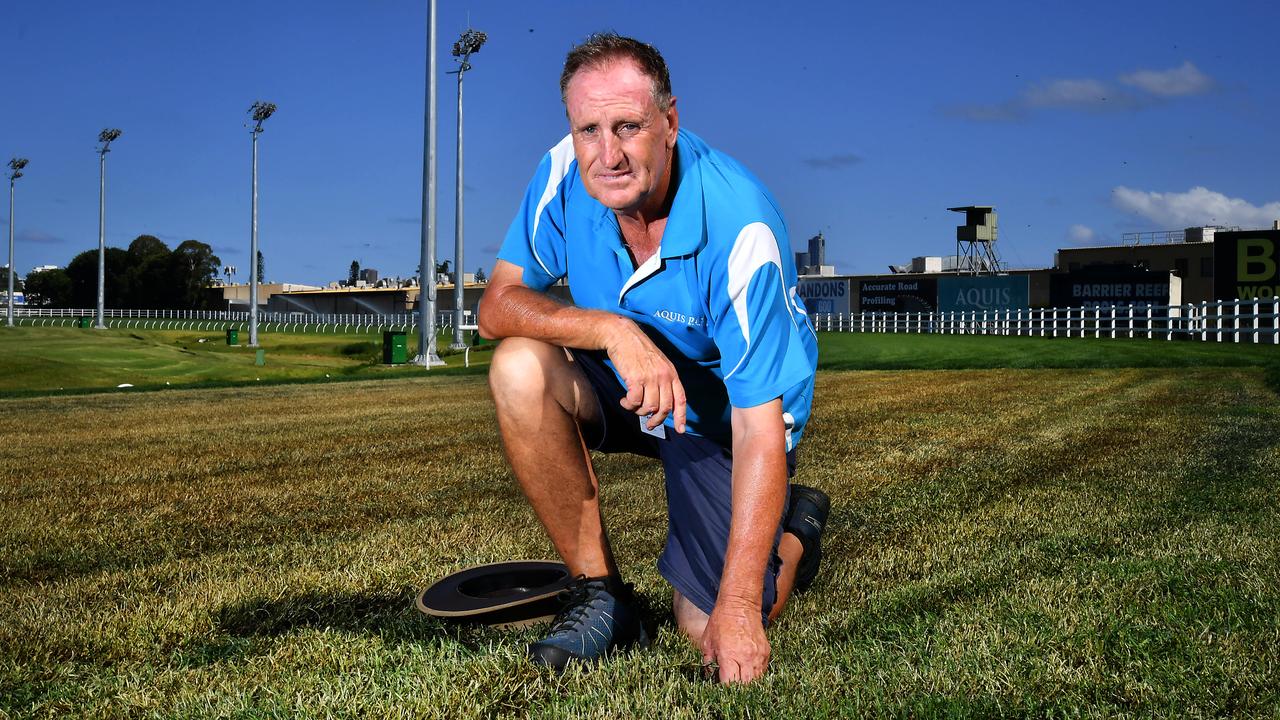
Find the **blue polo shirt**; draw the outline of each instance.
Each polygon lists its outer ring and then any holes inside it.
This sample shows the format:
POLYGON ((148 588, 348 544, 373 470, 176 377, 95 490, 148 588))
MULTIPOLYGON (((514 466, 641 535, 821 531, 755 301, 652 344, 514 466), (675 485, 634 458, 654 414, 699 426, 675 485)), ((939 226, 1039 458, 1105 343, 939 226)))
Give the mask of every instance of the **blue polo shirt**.
POLYGON ((522 268, 524 285, 540 291, 565 277, 575 305, 624 315, 638 323, 676 367, 687 396, 687 430, 731 446, 730 407, 749 408, 782 397, 788 451, 799 441, 810 413, 817 356, 816 338, 796 289, 797 278, 786 228, 776 201, 757 178, 731 158, 712 149, 695 135, 682 129, 678 132, 673 175, 676 190, 659 251, 637 269, 632 263, 613 212, 590 196, 582 183, 570 136, 545 154, 528 189, 497 257, 522 268))

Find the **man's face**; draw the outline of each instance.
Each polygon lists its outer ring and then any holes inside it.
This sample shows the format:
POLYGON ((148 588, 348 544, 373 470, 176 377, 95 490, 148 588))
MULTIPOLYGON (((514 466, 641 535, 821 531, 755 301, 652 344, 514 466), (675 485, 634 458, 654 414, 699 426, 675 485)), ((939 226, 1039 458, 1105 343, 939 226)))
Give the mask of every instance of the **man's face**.
POLYGON ((565 97, 575 152, 581 177, 589 194, 604 205, 618 212, 652 211, 661 207, 665 200, 666 176, 670 169, 671 152, 676 142, 678 123, 674 102, 666 112, 662 111, 654 101, 651 80, 630 60, 623 59, 577 72, 568 84, 565 97))

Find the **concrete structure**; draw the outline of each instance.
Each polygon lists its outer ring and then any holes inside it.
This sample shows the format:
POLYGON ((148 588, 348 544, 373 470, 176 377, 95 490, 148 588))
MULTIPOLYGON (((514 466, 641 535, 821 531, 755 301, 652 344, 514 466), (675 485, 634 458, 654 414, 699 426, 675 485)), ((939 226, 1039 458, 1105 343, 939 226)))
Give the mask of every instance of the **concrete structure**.
MULTIPOLYGON (((236 311, 247 311, 249 307, 250 288, 247 283, 237 285, 221 285, 208 288, 210 294, 209 303, 210 309, 218 309, 236 311)), ((282 293, 320 289, 314 286, 291 283, 273 283, 267 284, 259 283, 258 288, 259 309, 264 310, 268 308, 272 296, 282 293)))
MULTIPOLYGON (((1169 302, 1184 303, 1214 302, 1214 238, 1223 228, 1200 227, 1177 231, 1134 233, 1125 237, 1132 241, 1125 245, 1061 248, 1055 254, 1053 267, 1009 270, 998 273, 995 277, 1027 277, 1027 301, 1030 307, 1052 307, 1051 288, 1054 276, 1131 271, 1151 271, 1154 277, 1167 277, 1169 302)), ((811 296, 815 304, 838 309, 845 307, 843 298, 847 297, 848 312, 862 312, 860 290, 862 282, 911 284, 918 281, 924 286, 941 278, 974 276, 955 272, 967 259, 957 255, 915 257, 910 264, 891 266, 891 274, 834 275, 809 289, 802 297, 811 296), (848 283, 840 287, 832 286, 831 282, 848 283)), ((994 236, 994 218, 991 223, 994 236)))
POLYGON ((1061 271, 1072 271, 1104 265, 1120 265, 1176 273, 1182 281, 1182 303, 1195 303, 1214 300, 1214 261, 1213 228, 1207 228, 1209 241, 1194 241, 1118 246, 1107 246, 1059 249, 1055 255, 1055 267, 1061 271))

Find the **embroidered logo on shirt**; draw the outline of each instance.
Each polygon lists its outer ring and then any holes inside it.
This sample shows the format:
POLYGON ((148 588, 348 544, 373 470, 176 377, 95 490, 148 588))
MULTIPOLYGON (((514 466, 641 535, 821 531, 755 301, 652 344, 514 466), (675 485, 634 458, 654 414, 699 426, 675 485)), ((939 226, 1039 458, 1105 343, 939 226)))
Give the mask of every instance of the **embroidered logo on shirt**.
POLYGON ((708 323, 705 317, 697 316, 699 317, 685 315, 685 314, 669 310, 657 310, 652 314, 658 318, 673 323, 695 326, 704 326, 708 323))

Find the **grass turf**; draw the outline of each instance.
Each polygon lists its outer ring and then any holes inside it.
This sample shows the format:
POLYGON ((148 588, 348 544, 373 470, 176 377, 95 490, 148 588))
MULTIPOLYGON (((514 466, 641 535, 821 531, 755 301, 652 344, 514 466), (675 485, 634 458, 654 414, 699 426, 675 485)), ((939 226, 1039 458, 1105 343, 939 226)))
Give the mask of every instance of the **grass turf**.
MULTIPOLYGON (((152 389, 170 386, 213 386, 252 383, 300 382, 439 373, 443 368, 428 371, 416 365, 382 365, 382 336, 377 333, 323 334, 276 332, 259 334, 259 345, 265 352, 265 366, 255 365, 255 349, 247 346, 248 332, 240 332, 240 346, 227 346, 222 331, 115 329, 101 331, 60 327, 0 327, 0 395, 25 395, 108 389, 127 382, 136 389, 152 389)), ((464 356, 447 348, 452 336, 441 335, 437 344, 450 372, 463 366, 464 356)), ((471 365, 484 365, 489 355, 487 346, 471 352, 471 365)), ((416 353, 416 334, 408 337, 410 357, 416 353)))
POLYGON ((774 666, 761 684, 720 688, 693 679, 698 656, 677 634, 664 607, 669 590, 653 568, 665 525, 659 467, 631 457, 599 456, 605 507, 620 563, 663 622, 655 648, 557 679, 540 673, 521 657, 535 631, 506 632, 441 624, 412 610, 414 588, 478 561, 554 555, 503 463, 482 378, 466 376, 0 400, 0 618, 0 713, 24 716, 820 717, 825 716, 1273 716, 1280 711, 1280 445, 1280 409, 1263 367, 1209 368, 1184 368, 822 371, 798 480, 826 489, 835 500, 822 575, 773 629, 774 666))

